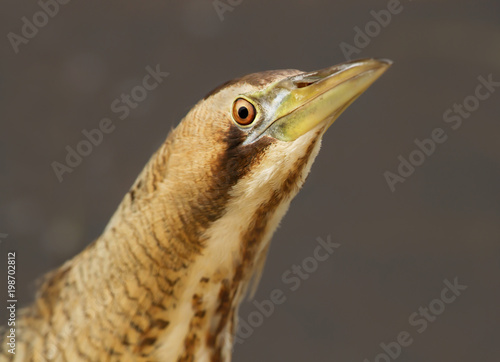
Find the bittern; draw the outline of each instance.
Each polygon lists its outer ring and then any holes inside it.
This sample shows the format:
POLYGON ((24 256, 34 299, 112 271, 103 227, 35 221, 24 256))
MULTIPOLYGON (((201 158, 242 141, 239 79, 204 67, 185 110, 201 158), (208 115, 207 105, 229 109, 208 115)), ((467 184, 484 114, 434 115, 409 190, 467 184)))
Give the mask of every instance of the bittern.
POLYGON ((390 66, 391 61, 366 59, 345 63, 317 71, 279 70, 251 74, 219 86, 193 107, 149 161, 121 203, 100 237, 83 251, 46 277, 33 304, 20 312, 16 325, 16 354, 8 353, 4 337, 1 347, 3 360, 12 358, 18 361, 230 361, 238 308, 252 279, 258 280, 264 264, 271 237, 303 183, 319 150, 323 134, 344 110, 390 66))

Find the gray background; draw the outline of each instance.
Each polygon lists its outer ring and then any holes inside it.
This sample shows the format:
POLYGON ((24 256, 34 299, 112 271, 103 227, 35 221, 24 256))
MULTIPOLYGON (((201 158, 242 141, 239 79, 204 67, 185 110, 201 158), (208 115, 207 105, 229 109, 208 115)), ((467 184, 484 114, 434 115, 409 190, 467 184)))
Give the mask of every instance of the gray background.
MULTIPOLYGON (((273 289, 281 289, 288 298, 235 350, 234 361, 373 361, 381 350, 379 343, 394 341, 400 331, 410 331, 414 344, 403 349, 399 361, 499 361, 500 281, 500 203, 499 90, 491 96, 455 132, 443 120, 444 111, 473 94, 480 75, 500 80, 500 3, 496 1, 402 1, 404 9, 360 52, 359 57, 387 57, 396 64, 331 127, 308 180, 275 235, 256 301, 267 299, 273 289), (397 170, 399 154, 407 157, 415 149, 414 138, 428 138, 435 127, 444 128, 449 138, 392 194, 382 173, 397 170), (421 335, 408 322, 408 316, 440 295, 445 277, 469 286, 421 335), (280 278, 288 269, 312 255, 318 237, 328 237, 342 246, 293 292, 280 278)), ((147 1, 71 1, 16 54, 7 39, 8 32, 20 33, 22 16, 32 17, 39 7, 35 2, 3 1, 0 19, 1 50, 0 65, 0 232, 9 234, 1 243, 1 270, 5 270, 6 250, 18 251, 18 297, 23 305, 31 300, 35 287, 34 280, 82 250, 98 235, 145 162, 194 103, 221 82, 251 72, 278 68, 319 69, 345 60, 338 44, 353 43, 355 25, 363 28, 373 18, 369 11, 386 9, 387 1, 243 1, 220 20, 210 0, 171 2, 147 1), (112 117, 117 127, 61 184, 57 181, 50 163, 64 160, 66 144, 74 147, 83 137, 80 131, 96 127, 102 117, 112 117), (171 75, 122 122, 110 110, 111 101, 141 82, 146 66, 158 64, 171 75)), ((256 307, 246 302, 239 313, 244 320, 256 307)), ((1 278, 0 300, 6 300, 5 278, 1 278)))

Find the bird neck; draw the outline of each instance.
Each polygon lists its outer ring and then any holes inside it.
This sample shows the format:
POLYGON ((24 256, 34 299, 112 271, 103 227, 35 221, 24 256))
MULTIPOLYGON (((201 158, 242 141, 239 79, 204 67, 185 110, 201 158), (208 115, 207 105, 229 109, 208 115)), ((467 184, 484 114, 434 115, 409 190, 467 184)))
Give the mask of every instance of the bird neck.
MULTIPOLYGON (((192 174, 184 180, 175 178, 179 171, 170 173, 172 157, 168 139, 146 166, 120 205, 100 238, 49 276, 41 289, 36 303, 28 312, 23 322, 26 340, 25 351, 33 350, 37 346, 45 352, 49 346, 67 358, 98 360, 104 356, 136 361, 138 357, 168 360, 229 360, 238 308, 252 275, 262 270, 271 236, 288 208, 290 202, 304 181, 320 144, 312 145, 303 156, 295 160, 293 171, 277 176, 283 181, 275 185, 259 181, 255 176, 225 175, 220 171, 227 168, 224 157, 214 160, 214 170, 207 181, 207 175, 192 174)), ((259 165, 262 176, 282 171, 275 163, 259 165)))
MULTIPOLYGON (((230 360, 237 310, 253 273, 262 270, 271 236, 288 207, 295 190, 295 181, 291 183, 294 189, 283 193, 270 189, 265 192, 248 193, 249 188, 256 188, 251 178, 241 179, 225 191, 208 186, 205 179, 202 185, 171 183, 159 175, 165 175, 162 149, 151 160, 124 199, 101 237, 76 263, 84 266, 90 282, 86 284, 84 295, 103 295, 98 301, 99 312, 95 320, 113 320, 113 330, 126 331, 119 336, 120 343, 133 346, 134 352, 167 360, 230 360), (193 196, 188 195, 197 189, 193 196)), ((97 302, 90 300, 81 304, 86 308, 97 302)), ((124 350, 117 344, 115 352, 124 350)))

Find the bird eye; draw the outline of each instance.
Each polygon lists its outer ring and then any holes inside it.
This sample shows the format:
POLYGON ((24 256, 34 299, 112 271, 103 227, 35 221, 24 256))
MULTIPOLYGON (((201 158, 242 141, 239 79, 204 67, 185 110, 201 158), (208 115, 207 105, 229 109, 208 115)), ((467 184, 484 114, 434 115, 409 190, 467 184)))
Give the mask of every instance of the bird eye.
POLYGON ((255 108, 251 103, 246 100, 242 98, 237 98, 233 105, 233 112, 232 110, 234 120, 240 125, 245 126, 251 124, 254 120, 256 116, 256 112, 255 108))

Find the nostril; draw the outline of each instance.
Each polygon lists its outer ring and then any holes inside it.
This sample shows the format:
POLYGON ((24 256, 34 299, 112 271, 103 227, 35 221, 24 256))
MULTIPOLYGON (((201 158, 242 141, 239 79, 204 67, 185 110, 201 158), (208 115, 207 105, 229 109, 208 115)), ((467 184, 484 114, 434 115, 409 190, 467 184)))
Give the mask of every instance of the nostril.
POLYGON ((294 82, 295 87, 296 85, 296 88, 302 88, 307 87, 321 80, 321 77, 316 77, 308 76, 307 78, 299 79, 295 81, 294 82))
POLYGON ((299 88, 303 88, 308 86, 316 82, 312 81, 308 81, 310 82, 302 81, 298 81, 300 82, 295 82, 296 87, 299 88))

